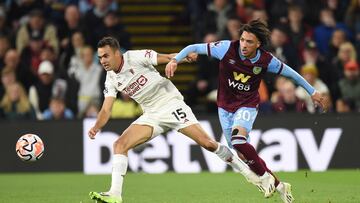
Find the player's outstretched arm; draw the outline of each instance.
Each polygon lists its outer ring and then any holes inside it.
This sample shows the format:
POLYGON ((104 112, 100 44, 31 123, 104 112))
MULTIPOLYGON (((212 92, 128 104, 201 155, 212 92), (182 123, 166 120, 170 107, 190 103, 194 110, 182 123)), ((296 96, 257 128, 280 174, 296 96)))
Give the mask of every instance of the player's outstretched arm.
POLYGON ((185 59, 186 62, 191 62, 196 61, 197 57, 197 54, 207 54, 207 45, 205 44, 191 44, 193 45, 189 45, 183 49, 171 59, 169 63, 167 64, 165 69, 165 73, 168 78, 173 77, 175 72, 177 68, 177 64, 182 62, 185 59))
POLYGON ((107 123, 110 117, 113 104, 115 100, 115 98, 113 97, 105 97, 102 107, 98 115, 95 125, 89 130, 88 135, 91 139, 95 139, 96 134, 97 134, 102 127, 107 123))
MULTIPOLYGON (((157 64, 159 65, 169 63, 177 54, 178 53, 174 53, 170 54, 158 54, 157 57, 157 64)), ((189 53, 185 58, 178 62, 179 63, 185 63, 183 62, 189 63, 193 62, 197 60, 198 54, 194 53, 189 53)))

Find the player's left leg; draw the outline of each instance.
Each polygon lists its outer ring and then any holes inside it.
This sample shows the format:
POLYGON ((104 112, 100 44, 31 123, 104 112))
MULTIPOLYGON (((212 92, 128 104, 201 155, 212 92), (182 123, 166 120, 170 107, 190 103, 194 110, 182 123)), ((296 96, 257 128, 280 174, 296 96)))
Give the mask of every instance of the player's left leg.
POLYGON ((113 148, 114 152, 113 159, 113 163, 111 185, 109 192, 100 192, 102 193, 94 192, 90 192, 91 199, 99 200, 103 202, 110 203, 122 203, 122 195, 123 181, 127 171, 128 163, 128 159, 127 155, 128 151, 136 146, 145 142, 151 138, 153 131, 153 127, 148 125, 131 124, 114 143, 113 148))
POLYGON ((263 161, 258 155, 255 149, 248 141, 248 135, 251 130, 257 115, 257 109, 255 108, 242 107, 236 111, 233 116, 232 130, 231 135, 231 144, 237 152, 243 155, 244 160, 249 166, 261 179, 261 183, 260 187, 264 193, 266 197, 271 197, 275 191, 275 178, 268 172, 266 167, 263 165, 263 161))
POLYGON ((257 175, 251 171, 247 165, 244 162, 231 152, 229 148, 217 142, 208 136, 207 134, 199 124, 194 124, 189 126, 188 126, 179 130, 181 133, 191 138, 192 139, 201 146, 209 151, 214 153, 221 159, 236 169, 250 182, 256 185, 259 183, 259 179, 257 175))

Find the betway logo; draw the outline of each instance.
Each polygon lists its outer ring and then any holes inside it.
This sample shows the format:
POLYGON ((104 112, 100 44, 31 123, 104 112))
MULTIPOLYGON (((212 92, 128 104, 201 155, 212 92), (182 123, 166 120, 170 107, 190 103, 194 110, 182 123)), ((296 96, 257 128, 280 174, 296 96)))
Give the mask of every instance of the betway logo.
MULTIPOLYGON (((275 171, 294 171, 298 170, 298 150, 301 150, 309 167, 313 171, 323 171, 327 169, 330 163, 338 143, 342 134, 342 128, 329 128, 325 129, 321 140, 319 144, 316 143, 315 136, 310 128, 296 129, 292 131, 284 128, 276 128, 263 131, 254 129, 251 133, 251 144, 256 148, 261 140, 266 146, 259 150, 259 154, 266 162, 269 167, 275 171)), ((224 172, 228 166, 215 155, 202 148, 199 155, 203 157, 198 160, 193 157, 191 152, 194 147, 199 147, 194 141, 183 135, 179 135, 177 131, 171 131, 165 136, 160 135, 149 142, 150 146, 140 153, 136 153, 131 150, 128 154, 129 160, 129 169, 134 172, 141 170, 147 173, 160 173, 167 172, 171 167, 175 172, 182 173, 198 173, 207 168, 211 172, 224 172), (171 160, 166 162, 165 160, 171 160)), ((95 140, 90 140, 87 135, 88 130, 94 124, 95 120, 87 118, 84 122, 84 130, 83 134, 84 140, 84 172, 87 174, 106 174, 111 173, 112 164, 112 154, 108 160, 101 160, 102 153, 111 154, 113 143, 119 136, 113 132, 101 132, 95 140)), ((210 136, 214 138, 214 133, 209 121, 202 121, 201 125, 210 136)), ((221 143, 226 143, 224 136, 222 136, 221 143)))

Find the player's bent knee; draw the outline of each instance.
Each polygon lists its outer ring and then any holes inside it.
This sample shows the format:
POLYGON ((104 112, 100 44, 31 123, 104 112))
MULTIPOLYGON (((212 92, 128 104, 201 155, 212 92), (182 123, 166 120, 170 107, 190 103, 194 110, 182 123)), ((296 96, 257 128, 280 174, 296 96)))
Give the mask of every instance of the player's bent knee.
POLYGON ((246 143, 247 143, 247 137, 246 135, 242 135, 240 134, 238 129, 234 128, 232 132, 231 143, 234 148, 239 148, 236 146, 240 146, 246 143))
POLYGON ((127 152, 129 149, 129 147, 127 143, 126 139, 120 139, 120 138, 116 140, 113 145, 114 149, 117 153, 127 153, 127 152))

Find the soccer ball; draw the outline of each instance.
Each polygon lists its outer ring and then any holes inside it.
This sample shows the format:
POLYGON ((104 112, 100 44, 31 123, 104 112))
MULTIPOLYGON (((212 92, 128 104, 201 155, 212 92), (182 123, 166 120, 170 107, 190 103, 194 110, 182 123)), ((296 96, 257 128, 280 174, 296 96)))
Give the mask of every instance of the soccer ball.
POLYGON ((26 134, 22 136, 21 136, 17 142, 16 145, 16 152, 20 159, 26 162, 31 162, 39 160, 42 156, 44 152, 44 145, 42 140, 37 135, 33 134, 26 134))

